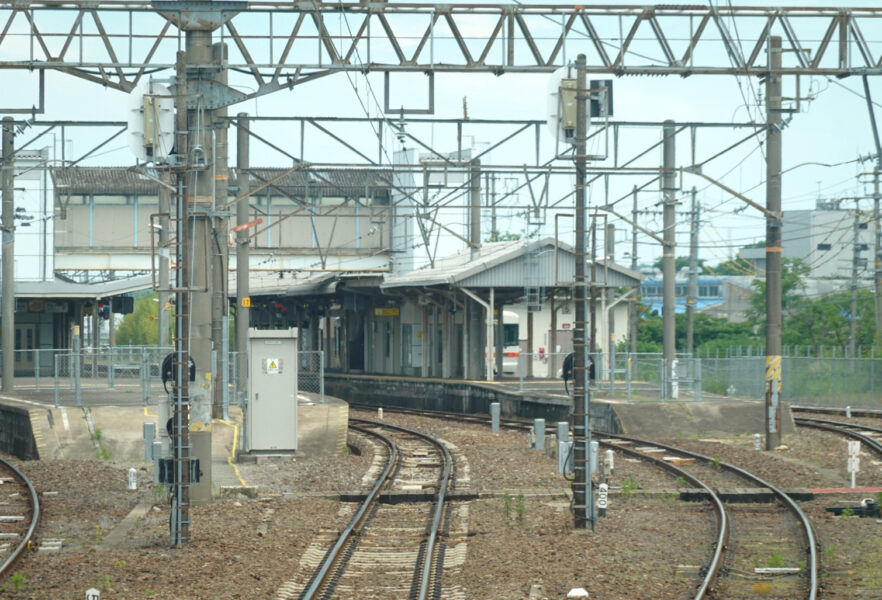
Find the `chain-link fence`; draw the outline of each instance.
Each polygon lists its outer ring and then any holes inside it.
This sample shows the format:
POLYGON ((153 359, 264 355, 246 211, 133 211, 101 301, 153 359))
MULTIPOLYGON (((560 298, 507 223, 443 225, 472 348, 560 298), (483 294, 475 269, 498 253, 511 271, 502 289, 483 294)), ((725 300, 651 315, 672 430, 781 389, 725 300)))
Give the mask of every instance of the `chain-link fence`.
POLYGON ((297 386, 298 392, 305 392, 315 394, 319 397, 319 402, 325 403, 324 375, 324 351, 301 351, 298 352, 298 379, 297 386))
POLYGON ((118 389, 123 392, 115 396, 114 402, 150 404, 154 394, 161 392, 160 367, 162 359, 170 352, 171 348, 139 346, 121 346, 117 347, 88 348, 78 351, 53 351, 53 372, 54 398, 56 406, 63 403, 83 404, 83 390, 118 389))

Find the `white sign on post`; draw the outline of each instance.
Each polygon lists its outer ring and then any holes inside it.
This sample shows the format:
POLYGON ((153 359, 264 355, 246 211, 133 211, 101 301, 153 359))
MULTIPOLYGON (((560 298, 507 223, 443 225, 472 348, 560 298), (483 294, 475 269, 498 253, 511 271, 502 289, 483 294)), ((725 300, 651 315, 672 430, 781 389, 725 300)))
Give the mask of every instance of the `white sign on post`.
POLYGON ((600 483, 598 487, 598 492, 597 497, 596 504, 598 511, 598 516, 605 516, 605 513, 608 506, 608 487, 609 487, 607 483, 600 483))
POLYGON ((860 471, 860 441, 848 441, 848 450, 847 469, 851 476, 851 487, 855 488, 855 474, 860 471))
POLYGON ((95 588, 91 588, 85 591, 85 600, 100 600, 101 596, 101 591, 95 588))

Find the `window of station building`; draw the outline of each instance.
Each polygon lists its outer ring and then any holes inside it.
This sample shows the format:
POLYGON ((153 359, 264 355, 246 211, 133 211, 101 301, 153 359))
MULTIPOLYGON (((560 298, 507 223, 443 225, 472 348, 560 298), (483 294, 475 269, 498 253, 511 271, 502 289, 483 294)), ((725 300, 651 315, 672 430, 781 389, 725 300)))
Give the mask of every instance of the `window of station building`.
POLYGON ((686 296, 688 292, 688 286, 686 285, 676 285, 675 288, 675 295, 678 296, 686 296))

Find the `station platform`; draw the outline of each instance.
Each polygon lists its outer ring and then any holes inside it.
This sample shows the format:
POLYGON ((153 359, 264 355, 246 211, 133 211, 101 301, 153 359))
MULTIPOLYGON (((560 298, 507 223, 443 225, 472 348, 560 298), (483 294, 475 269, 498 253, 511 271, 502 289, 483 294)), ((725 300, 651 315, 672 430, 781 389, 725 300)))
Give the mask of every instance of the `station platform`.
MULTIPOLYGON (((561 380, 507 381, 489 382, 371 375, 327 374, 325 403, 315 395, 301 394, 298 409, 298 455, 340 451, 345 447, 349 404, 408 407, 428 410, 488 414, 491 402, 500 402, 503 417, 545 418, 547 423, 567 419, 573 412, 573 400, 564 389, 561 380)), ((152 463, 145 459, 143 423, 154 422, 157 433, 164 430, 156 404, 142 406, 132 390, 122 389, 91 389, 83 391, 83 406, 55 406, 53 390, 24 389, 0 396, 0 449, 20 457, 35 459, 105 459, 137 468, 152 469, 152 463)), ((760 401, 719 397, 663 402, 648 397, 629 400, 594 389, 589 410, 593 430, 654 438, 728 437, 764 432, 764 404, 760 401)), ((228 419, 215 419, 211 426, 211 479, 213 488, 245 485, 236 468, 237 461, 249 459, 243 449, 243 415, 239 407, 230 407, 228 419)), ((790 433, 796 430, 788 407, 784 407, 781 433, 790 433)))

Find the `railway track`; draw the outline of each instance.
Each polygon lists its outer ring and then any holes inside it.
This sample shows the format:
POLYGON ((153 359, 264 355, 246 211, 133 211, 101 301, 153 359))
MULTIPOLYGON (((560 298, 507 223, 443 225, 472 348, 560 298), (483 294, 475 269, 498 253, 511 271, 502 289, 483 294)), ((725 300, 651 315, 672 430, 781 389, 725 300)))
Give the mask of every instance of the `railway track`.
POLYGON ((751 473, 717 459, 671 446, 625 436, 607 435, 606 439, 621 451, 655 461, 669 470, 688 474, 687 480, 700 481, 717 514, 719 532, 713 555, 704 570, 706 575, 694 598, 745 598, 816 599, 819 585, 817 545, 808 517, 787 494, 751 473), (770 502, 759 493, 755 502, 721 505, 726 489, 742 488, 746 479, 752 487, 767 488, 776 501, 770 502), (680 463, 676 470, 669 463, 673 459, 680 463), (623 442, 634 447, 625 449, 623 442))
POLYGON ((882 456, 882 428, 868 425, 824 419, 801 417, 794 417, 794 422, 799 426, 810 427, 827 431, 856 440, 860 441, 865 444, 878 455, 882 456))
MULTIPOLYGON (((817 597, 819 581, 818 572, 817 544, 807 516, 787 494, 752 474, 716 459, 681 449, 634 438, 594 432, 594 436, 604 445, 628 455, 652 462, 703 491, 714 512, 717 530, 710 557, 702 572, 703 578, 696 590, 695 599, 712 598, 754 598, 758 596, 791 600, 802 598, 813 600, 817 597), (776 500, 724 505, 720 491, 730 488, 743 488, 746 479, 752 487, 767 488, 776 500), (677 466, 673 461, 654 457, 643 450, 649 447, 662 450, 666 454, 688 459, 677 466)), ((387 411, 435 416, 462 421, 487 423, 488 417, 385 407, 387 411)), ((525 430, 532 426, 532 422, 515 419, 501 419, 501 426, 525 430)))
POLYGON ((38 497, 35 488, 27 477, 13 465, 4 459, 0 459, 0 582, 6 581, 11 576, 14 565, 23 552, 31 546, 40 517, 40 509, 38 497))
MULTIPOLYGON (((281 599, 316 599, 350 597, 363 599, 384 598, 427 600, 441 598, 441 583, 445 565, 456 564, 457 558, 448 556, 448 548, 460 538, 464 542, 468 527, 457 523, 464 520, 461 508, 457 512, 446 497, 456 478, 454 462, 443 442, 419 432, 380 422, 350 419, 350 427, 376 444, 374 463, 365 477, 373 483, 370 491, 359 505, 344 503, 343 510, 352 515, 343 532, 327 531, 318 537, 301 559, 301 574, 280 587, 275 597, 281 599)), ((455 590, 445 590, 444 598, 460 598, 455 590)))

